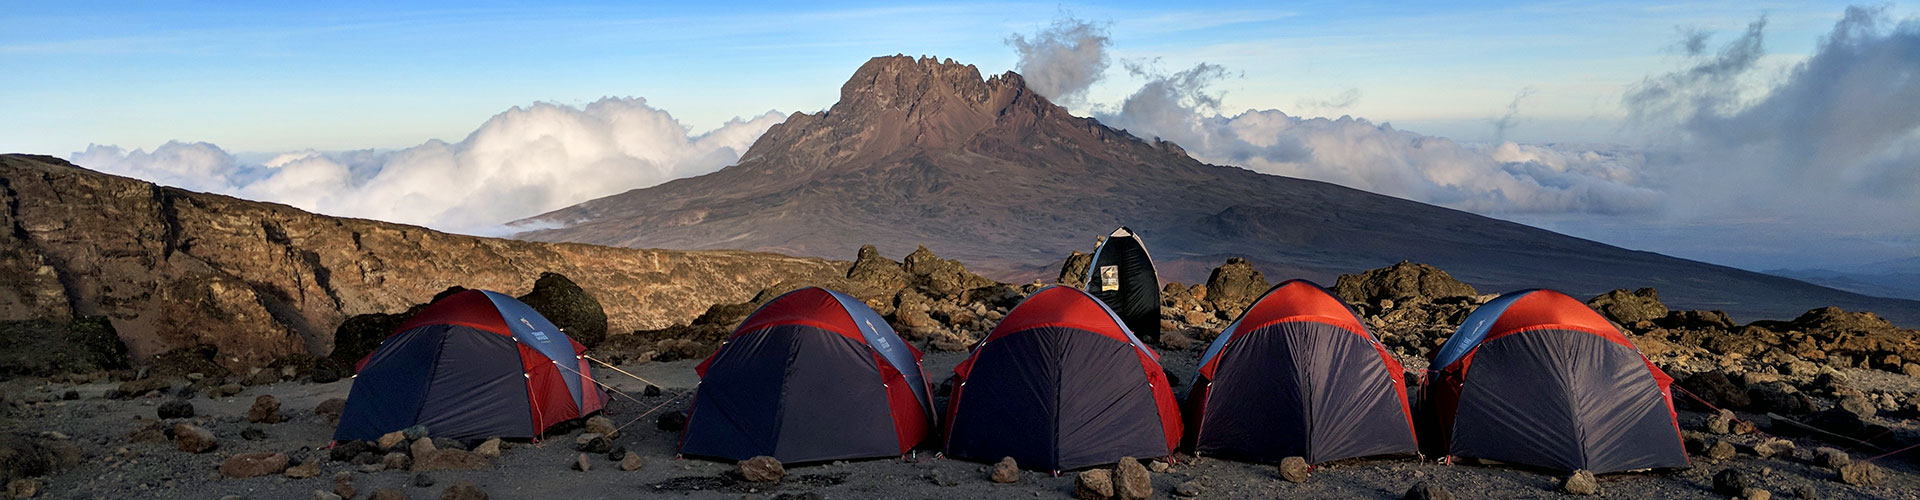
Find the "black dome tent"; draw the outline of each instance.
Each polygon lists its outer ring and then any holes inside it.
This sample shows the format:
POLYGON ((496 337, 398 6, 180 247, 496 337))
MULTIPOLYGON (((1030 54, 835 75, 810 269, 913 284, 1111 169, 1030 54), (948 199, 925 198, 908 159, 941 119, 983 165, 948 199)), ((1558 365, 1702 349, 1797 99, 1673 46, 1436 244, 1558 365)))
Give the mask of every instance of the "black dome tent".
POLYGON ((1150 256, 1139 236, 1126 227, 1121 227, 1110 234, 1097 248, 1090 262, 1083 289, 1104 303, 1118 315, 1129 330, 1139 337, 1150 342, 1158 342, 1160 335, 1160 288, 1156 272, 1150 256))

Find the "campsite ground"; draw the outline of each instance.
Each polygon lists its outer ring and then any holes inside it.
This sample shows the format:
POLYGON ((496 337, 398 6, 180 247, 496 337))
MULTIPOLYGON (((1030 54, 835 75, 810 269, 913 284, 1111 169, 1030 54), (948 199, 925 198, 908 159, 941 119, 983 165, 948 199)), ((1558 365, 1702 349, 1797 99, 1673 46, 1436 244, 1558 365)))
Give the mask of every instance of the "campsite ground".
MULTIPOLYGON (((221 399, 195 398, 196 421, 219 436, 219 449, 203 454, 182 453, 171 444, 134 444, 127 437, 138 417, 153 418, 157 407, 169 398, 103 399, 111 384, 64 385, 19 379, 0 385, 11 396, 79 391, 81 399, 28 405, 1 426, 11 431, 64 433, 87 454, 82 466, 50 477, 43 498, 121 498, 215 499, 234 494, 251 499, 303 499, 333 489, 335 473, 351 470, 361 499, 380 488, 397 488, 413 499, 436 498, 455 481, 473 481, 495 499, 602 498, 653 496, 700 498, 766 498, 813 493, 823 498, 1069 498, 1075 485, 1071 473, 1056 477, 1028 471, 1016 485, 988 482, 986 465, 936 457, 926 451, 908 459, 887 459, 793 467, 782 484, 760 485, 732 480, 733 464, 673 458, 678 433, 659 430, 647 409, 678 410, 686 407, 686 392, 696 383, 692 361, 636 364, 624 368, 667 389, 659 396, 643 397, 644 383, 613 373, 600 374, 633 399, 615 394, 607 415, 617 423, 632 422, 615 442, 645 457, 646 467, 634 472, 623 472, 603 456, 594 456, 590 472, 571 471, 573 435, 553 436, 540 444, 513 444, 486 470, 429 472, 433 487, 408 486, 415 473, 402 471, 359 472, 360 466, 324 461, 319 477, 293 480, 279 475, 249 479, 221 479, 217 470, 223 460, 240 452, 281 451, 301 460, 323 460, 332 425, 311 410, 323 400, 347 396, 350 380, 324 384, 283 383, 249 387, 238 395, 221 399), (287 422, 249 425, 244 418, 253 400, 264 393, 280 399, 287 422), (265 429, 265 439, 245 440, 240 434, 250 426, 265 429)), ((1207 459, 1152 475, 1158 498, 1170 498, 1173 488, 1191 480, 1204 491, 1202 498, 1398 498, 1419 480, 1442 485, 1460 498, 1553 498, 1557 477, 1535 471, 1490 466, 1448 465, 1408 457, 1340 462, 1320 467, 1305 484, 1283 482, 1273 467, 1207 459)), ((1920 498, 1920 475, 1911 461, 1881 460, 1889 475, 1879 486, 1864 488, 1839 483, 1834 473, 1790 456, 1762 459, 1747 453, 1717 463, 1696 455, 1692 469, 1600 476, 1601 498, 1725 498, 1712 493, 1713 475, 1726 468, 1740 469, 1778 498, 1793 498, 1796 488, 1807 487, 1820 498, 1920 498)), ((941 380, 963 356, 957 353, 930 353, 925 361, 927 372, 941 380)), ((1188 351, 1166 354, 1166 367, 1187 382, 1199 353, 1188 351)), ((1683 428, 1697 428, 1703 415, 1682 412, 1683 428)), ((1801 438, 1795 441, 1802 450, 1827 444, 1801 438)), ((1912 429, 1913 422, 1887 422, 1912 429)))

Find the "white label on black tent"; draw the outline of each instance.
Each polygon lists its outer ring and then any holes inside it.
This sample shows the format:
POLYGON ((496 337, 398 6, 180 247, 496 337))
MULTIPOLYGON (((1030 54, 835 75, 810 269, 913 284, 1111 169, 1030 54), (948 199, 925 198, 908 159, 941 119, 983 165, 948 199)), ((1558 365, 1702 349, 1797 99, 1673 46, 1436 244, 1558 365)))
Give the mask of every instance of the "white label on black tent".
POLYGON ((1117 291, 1119 288, 1119 275, 1117 266, 1100 266, 1100 279, 1101 277, 1100 291, 1117 291))

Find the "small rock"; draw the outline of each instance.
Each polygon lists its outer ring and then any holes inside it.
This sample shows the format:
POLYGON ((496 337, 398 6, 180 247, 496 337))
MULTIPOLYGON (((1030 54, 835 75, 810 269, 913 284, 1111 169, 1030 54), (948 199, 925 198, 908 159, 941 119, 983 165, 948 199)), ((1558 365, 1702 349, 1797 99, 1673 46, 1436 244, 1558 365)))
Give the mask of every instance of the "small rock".
POLYGON ((760 483, 771 483, 780 481, 785 475, 784 467, 778 460, 768 456, 757 456, 737 463, 739 473, 748 481, 760 483))
POLYGON ((1123 500, 1140 500, 1152 497, 1154 492, 1149 471, 1133 457, 1122 457, 1115 468, 1114 479, 1116 498, 1123 500))
POLYGON ((1284 480, 1295 483, 1302 483, 1307 480, 1311 472, 1311 466, 1301 457, 1293 456, 1284 458, 1280 463, 1278 467, 1279 474, 1284 480))
POLYGON ((1112 479, 1112 471, 1105 469, 1092 469, 1079 473, 1075 482, 1075 498, 1082 500, 1107 500, 1114 496, 1114 485, 1112 479))
POLYGON ((502 440, 498 438, 491 438, 474 448, 473 452, 485 458, 491 459, 500 457, 501 452, 502 440))
POLYGON ((287 469, 290 460, 288 456, 282 453, 260 452, 240 454, 229 458, 221 465, 219 469, 222 476, 232 478, 247 478, 258 477, 281 473, 287 469))
POLYGON ((989 479, 996 483, 1008 484, 1017 482, 1020 477, 1020 472, 1016 461, 1011 457, 1003 457, 1002 460, 994 464, 989 475, 989 479))
POLYGON ((421 457, 431 455, 440 450, 435 445, 430 438, 422 437, 413 440, 409 450, 412 456, 417 457, 421 457))
POLYGON ((1593 474, 1589 471, 1583 469, 1575 471, 1561 480, 1558 490, 1565 493, 1575 495, 1596 495, 1599 491, 1599 486, 1593 474))
POLYGON ((1794 443, 1788 440, 1775 438, 1769 438, 1754 446, 1754 451, 1755 455, 1761 458, 1770 458, 1776 456, 1783 456, 1792 454, 1795 449, 1794 443))
POLYGON ((1818 493, 1812 486, 1803 484, 1793 487, 1794 496, 1798 498, 1809 499, 1813 499, 1818 497, 1818 493))
POLYGON ((609 439, 617 438, 619 435, 619 431, 611 419, 603 416, 595 416, 587 419, 584 425, 584 430, 589 433, 601 435, 609 439))
POLYGON ((372 444, 362 441, 345 441, 335 443, 333 447, 328 452, 329 460, 343 462, 352 460, 362 453, 376 450, 372 444))
POLYGON ((1705 423, 1705 427, 1708 432, 1715 434, 1728 434, 1732 432, 1732 425, 1736 418, 1735 414, 1729 410, 1722 409, 1710 416, 1705 423))
POLYGON ((619 468, 623 471, 635 471, 644 467, 645 463, 643 459, 636 453, 627 453, 620 461, 619 468))
POLYGON ((1454 497, 1451 492, 1439 485, 1428 481, 1420 481, 1411 487, 1402 497, 1406 500, 1453 500, 1454 497))
POLYGON ((316 460, 310 460, 298 465, 285 469, 283 475, 289 478, 301 479, 317 477, 321 472, 320 463, 316 460))
POLYGON ((423 425, 415 425, 406 428, 402 430, 405 439, 410 442, 429 437, 429 433, 427 427, 423 425))
POLYGON ((162 404, 156 409, 157 416, 161 419, 171 419, 190 418, 195 416, 195 409, 193 405, 190 401, 182 400, 173 400, 162 404))
POLYGON ((1170 472, 1172 468, 1170 464, 1161 460, 1153 460, 1148 465, 1149 470, 1155 473, 1166 473, 1170 472))
POLYGON ((164 443, 168 441, 167 430, 166 426, 159 421, 148 420, 142 426, 129 433, 127 440, 133 443, 164 443))
POLYGON ((435 480, 429 475, 422 473, 418 473, 410 477, 409 484, 414 487, 430 487, 435 484, 435 480))
POLYGON ((466 481, 460 481, 447 489, 439 498, 439 500, 488 500, 488 495, 472 482, 466 481))
POLYGON ((571 463, 571 467, 573 470, 585 472, 591 470, 591 461, 586 453, 579 453, 571 463))
POLYGON ((216 399, 234 396, 245 390, 243 385, 235 383, 225 384, 214 387, 208 390, 207 394, 209 398, 216 399))
POLYGON ((1879 410, 1877 405, 1870 399, 1864 396, 1858 395, 1849 395, 1851 396, 1842 397, 1838 403, 1839 408, 1862 419, 1866 419, 1871 418, 1877 415, 1879 410))
POLYGON ((376 446, 381 450, 394 450, 408 441, 402 431, 394 431, 380 436, 375 442, 376 446))
POLYGON ((407 496, 402 490, 391 488, 383 488, 376 490, 369 495, 368 500, 408 500, 407 496))
POLYGON ((1740 497, 1744 500, 1770 500, 1771 494, 1768 490, 1757 488, 1747 488, 1742 491, 1740 497))
POLYGON ((1725 409, 1736 409, 1743 408, 1751 404, 1751 399, 1744 388, 1735 384, 1722 373, 1715 371, 1707 371, 1694 374, 1676 382, 1715 407, 1725 409))
POLYGON ((663 412, 656 420, 657 428, 661 430, 675 432, 683 430, 687 422, 687 417, 684 413, 676 411, 663 412))
POLYGON ((1736 448, 1731 442, 1724 440, 1716 440, 1706 451, 1706 456, 1711 459, 1716 460, 1726 460, 1734 457, 1737 452, 1736 448))
POLYGON ((185 423, 179 423, 174 428, 174 437, 177 447, 182 451, 193 453, 202 453, 213 450, 218 444, 217 440, 211 431, 200 427, 185 423))
POLYGON ((1738 496, 1743 494, 1746 489, 1753 487, 1753 481, 1744 473, 1734 468, 1728 468, 1720 471, 1713 476, 1713 485, 1715 493, 1726 496, 1738 496))
POLYGON ((1838 470, 1850 464, 1852 459, 1849 454, 1845 451, 1829 447, 1820 447, 1815 450, 1814 459, 1815 464, 1829 469, 1838 470))
POLYGON ((575 442, 576 451, 599 454, 610 452, 611 446, 611 441, 605 437, 598 434, 587 433, 577 436, 575 442))
POLYGON ((241 436, 244 440, 253 441, 263 440, 267 438, 266 432, 262 429, 255 427, 248 427, 241 432, 241 436))
POLYGON ((630 452, 623 446, 615 445, 606 454, 608 460, 618 462, 624 459, 630 452))
POLYGON ((1205 493, 1205 488, 1197 481, 1185 481, 1175 486, 1172 491, 1173 495, 1178 497, 1189 498, 1199 497, 1205 493))
POLYGON ((344 500, 341 496, 330 492, 319 490, 314 490, 311 496, 312 500, 344 500))
POLYGON ((332 492, 340 497, 349 499, 356 496, 357 492, 353 483, 353 473, 348 471, 342 471, 337 473, 333 476, 334 486, 332 492))
POLYGON ((390 452, 383 456, 381 462, 381 468, 385 470, 409 470, 412 466, 412 459, 407 453, 397 452, 390 452))
POLYGON ((263 394, 258 396, 248 412, 247 419, 249 423, 276 423, 280 421, 279 412, 281 405, 275 396, 263 394))
POLYGON ((1868 462, 1857 462, 1838 468, 1840 482, 1856 486, 1869 486, 1877 484, 1883 480, 1884 474, 1878 466, 1868 462))
POLYGON ((656 397, 661 396, 663 392, 662 389, 654 385, 648 384, 643 391, 643 397, 656 397))
POLYGON ((344 398, 333 398, 322 402, 316 406, 313 410, 315 414, 328 417, 332 421, 336 421, 344 412, 346 401, 344 398))
POLYGON ((36 478, 22 478, 10 481, 7 485, 7 491, 10 498, 17 499, 25 499, 37 497, 44 488, 45 484, 43 480, 36 478))

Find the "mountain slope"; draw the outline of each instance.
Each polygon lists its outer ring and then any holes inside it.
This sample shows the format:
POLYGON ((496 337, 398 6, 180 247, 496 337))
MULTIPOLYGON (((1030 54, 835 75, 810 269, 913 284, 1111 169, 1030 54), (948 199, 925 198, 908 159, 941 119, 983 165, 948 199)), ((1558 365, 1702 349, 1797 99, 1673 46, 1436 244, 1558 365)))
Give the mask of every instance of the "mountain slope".
POLYGON ((1835 288, 1875 296, 1920 300, 1920 257, 1903 258, 1838 269, 1779 269, 1766 271, 1771 274, 1788 277, 1835 288))
POLYGON ((815 281, 845 275, 845 263, 736 251, 696 252, 622 249, 578 244, 557 244, 453 235, 413 226, 318 215, 279 205, 187 191, 85 170, 52 157, 0 154, 0 300, 0 321, 44 320, 60 322, 77 315, 106 317, 138 361, 175 348, 213 345, 220 363, 236 370, 262 366, 292 354, 326 355, 337 327, 350 315, 401 312, 451 286, 490 289, 519 295, 529 291, 542 271, 567 275, 602 303, 612 332, 660 328, 693 320, 712 304, 744 301, 771 284, 791 279, 815 281))
POLYGON ((1867 297, 1788 279, 1596 243, 1497 219, 1323 183, 1200 163, 1171 143, 1144 140, 1067 112, 1026 88, 1020 75, 1010 72, 983 80, 974 66, 895 55, 869 60, 841 87, 841 100, 825 112, 795 114, 757 140, 738 164, 716 172, 610 196, 520 221, 524 224, 561 227, 521 233, 517 238, 637 247, 689 249, 735 248, 803 255, 846 255, 865 242, 897 256, 921 244, 1003 279, 1036 277, 1069 251, 1088 249, 1094 237, 1122 225, 1133 227, 1161 262, 1163 279, 1197 280, 1211 264, 1231 255, 1248 256, 1275 277, 1304 277, 1330 283, 1332 276, 1409 260, 1436 265, 1488 291, 1547 286, 1582 296, 1622 287, 1658 287, 1666 300, 1682 307, 1723 309, 1743 318, 1788 317, 1824 305, 1873 310, 1906 325, 1920 322, 1920 302, 1867 297))

